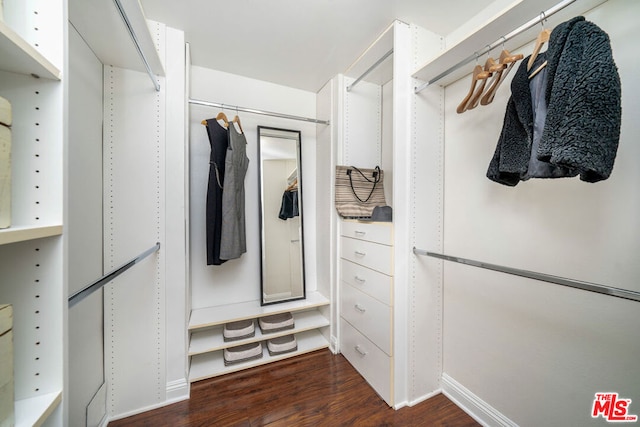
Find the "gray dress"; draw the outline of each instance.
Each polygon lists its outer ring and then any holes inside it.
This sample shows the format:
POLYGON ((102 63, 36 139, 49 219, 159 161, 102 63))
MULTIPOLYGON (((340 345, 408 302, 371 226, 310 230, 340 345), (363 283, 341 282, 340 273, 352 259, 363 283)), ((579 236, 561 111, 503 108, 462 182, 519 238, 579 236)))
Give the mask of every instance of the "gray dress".
POLYGON ((245 197, 244 182, 249 162, 246 152, 246 139, 244 134, 237 131, 232 122, 229 127, 229 143, 225 163, 224 189, 222 203, 222 223, 220 253, 220 259, 227 260, 239 258, 246 250, 245 209, 245 197))

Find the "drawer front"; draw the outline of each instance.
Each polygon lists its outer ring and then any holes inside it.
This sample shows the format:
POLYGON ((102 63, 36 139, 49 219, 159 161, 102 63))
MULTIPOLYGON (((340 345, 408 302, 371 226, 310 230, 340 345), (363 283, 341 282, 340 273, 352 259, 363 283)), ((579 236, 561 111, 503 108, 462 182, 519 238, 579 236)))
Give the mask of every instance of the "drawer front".
POLYGON ((392 355, 391 336, 391 327, 392 315, 390 307, 347 284, 343 283, 341 290, 341 296, 340 315, 388 355, 392 355))
POLYGON ((342 221, 341 234, 344 236, 388 245, 392 245, 392 224, 390 223, 350 221, 342 221))
POLYGON ((367 294, 388 305, 392 305, 392 277, 344 259, 341 259, 341 277, 342 281, 349 284, 367 294))
POLYGON ((346 237, 341 237, 341 256, 345 259, 372 269, 390 276, 393 274, 392 267, 392 251, 390 246, 384 245, 346 237))
POLYGON ((392 369, 391 358, 384 353, 354 328, 346 320, 341 320, 341 340, 340 351, 345 357, 383 399, 391 406, 393 405, 393 397, 391 383, 391 373, 392 369))

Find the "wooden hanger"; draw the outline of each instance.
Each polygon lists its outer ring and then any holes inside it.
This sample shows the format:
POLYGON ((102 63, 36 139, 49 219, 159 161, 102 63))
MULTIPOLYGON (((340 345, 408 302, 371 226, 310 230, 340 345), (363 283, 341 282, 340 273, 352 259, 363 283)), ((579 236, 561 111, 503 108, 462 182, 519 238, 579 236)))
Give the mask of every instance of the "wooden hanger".
POLYGON ((293 183, 288 186, 285 191, 291 191, 295 189, 297 190, 298 186, 298 179, 296 178, 293 183))
POLYGON ((220 112, 216 117, 216 121, 222 121, 225 128, 228 128, 229 124, 228 118, 224 112, 220 112))
POLYGON ((468 102, 472 97, 474 93, 478 80, 482 79, 482 77, 484 72, 483 67, 477 64, 474 68, 472 75, 471 87, 468 93, 459 105, 456 110, 457 113, 460 114, 467 110, 466 106, 468 102))
POLYGON ((239 115, 236 114, 232 121, 233 122, 237 124, 239 129, 240 129, 240 132, 243 133, 243 131, 239 116, 239 115))
POLYGON ((527 64, 527 71, 529 71, 533 65, 542 47, 545 43, 549 41, 551 33, 551 30, 543 28, 543 29, 539 34, 536 40, 533 52, 530 57, 527 64))
POLYGON ((487 105, 492 102, 498 89, 516 63, 525 56, 522 54, 518 54, 512 55, 507 49, 503 49, 499 58, 499 63, 503 65, 503 69, 498 71, 491 83, 488 89, 482 97, 480 101, 481 105, 487 105))
MULTIPOLYGON (((229 124, 227 117, 224 112, 221 112, 216 116, 215 120, 218 121, 222 121, 223 123, 223 127, 227 128, 229 124)), ((207 126, 208 124, 207 119, 201 121, 201 123, 202 125, 207 126)))
POLYGON ((504 69, 505 65, 500 63, 496 63, 494 59, 490 57, 488 57, 484 67, 484 76, 483 81, 479 88, 477 89, 467 105, 467 109, 472 109, 477 107, 484 92, 487 82, 491 76, 495 73, 504 69))
POLYGON ((536 75, 543 69, 547 66, 548 62, 546 59, 537 69, 530 74, 528 78, 531 79, 536 75))

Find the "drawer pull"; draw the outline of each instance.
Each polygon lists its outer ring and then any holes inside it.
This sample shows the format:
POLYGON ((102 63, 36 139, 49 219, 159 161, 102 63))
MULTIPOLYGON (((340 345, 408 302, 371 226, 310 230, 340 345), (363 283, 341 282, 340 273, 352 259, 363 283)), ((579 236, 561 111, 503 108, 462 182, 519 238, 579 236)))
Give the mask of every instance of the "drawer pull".
POLYGON ((359 283, 365 283, 366 281, 367 280, 360 277, 357 274, 355 277, 354 275, 354 280, 359 283))
POLYGON ((356 229, 355 234, 359 236, 363 236, 367 234, 366 233, 365 231, 361 231, 357 230, 356 229))
POLYGON ((363 357, 367 355, 368 353, 362 349, 359 345, 356 345, 355 347, 355 351, 359 353, 363 357))
POLYGON ((358 251, 354 251, 357 256, 363 257, 367 254, 364 252, 358 251))
POLYGON ((359 304, 355 304, 354 308, 359 312, 361 313, 365 313, 366 311, 366 309, 359 304))

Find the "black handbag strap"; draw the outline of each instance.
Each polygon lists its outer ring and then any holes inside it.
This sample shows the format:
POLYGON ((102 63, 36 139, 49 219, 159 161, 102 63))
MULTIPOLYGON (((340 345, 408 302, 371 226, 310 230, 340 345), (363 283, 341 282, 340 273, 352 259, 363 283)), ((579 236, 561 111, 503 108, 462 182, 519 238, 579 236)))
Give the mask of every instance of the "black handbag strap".
POLYGON ((353 192, 355 196, 361 203, 365 203, 369 201, 372 196, 377 184, 380 180, 381 175, 379 166, 376 166, 373 175, 373 180, 369 179, 363 174, 361 170, 354 166, 351 166, 351 168, 359 173, 364 179, 373 184, 373 186, 369 195, 365 200, 362 200, 357 194, 353 186, 352 175, 351 177, 352 170, 348 168, 346 172, 349 177, 350 185, 353 192))

